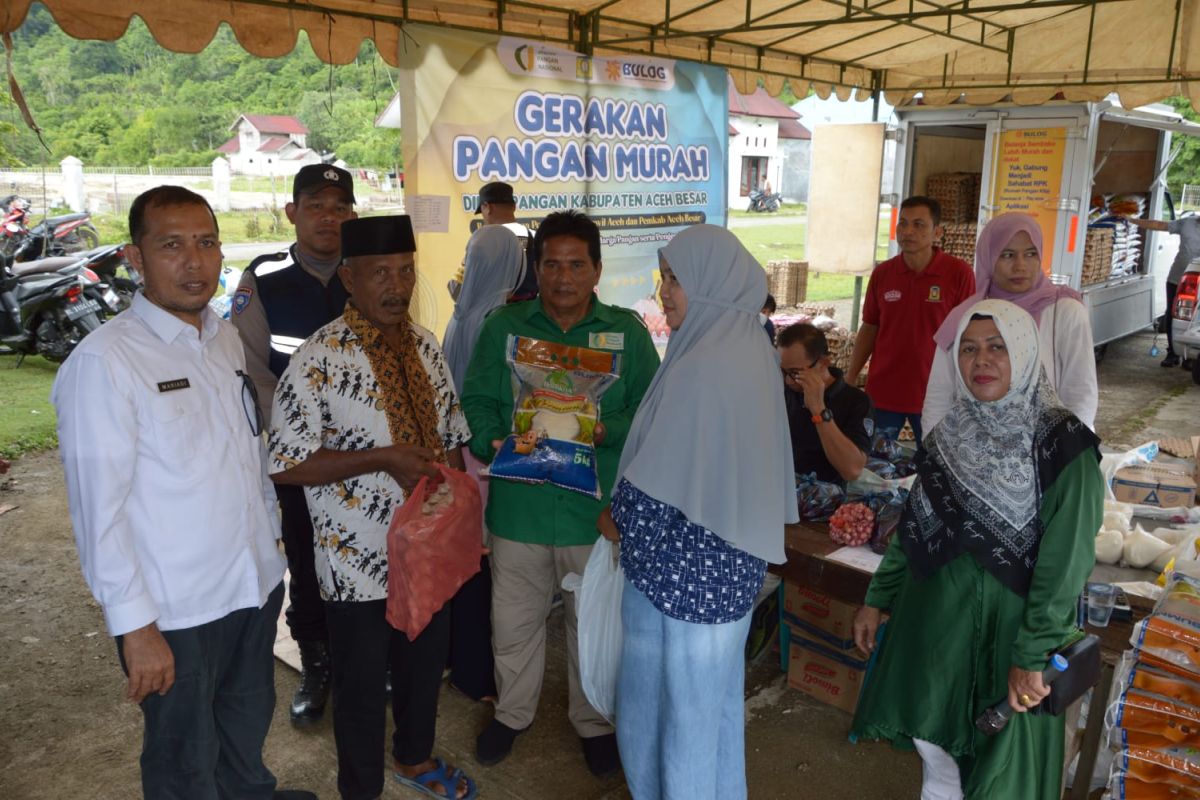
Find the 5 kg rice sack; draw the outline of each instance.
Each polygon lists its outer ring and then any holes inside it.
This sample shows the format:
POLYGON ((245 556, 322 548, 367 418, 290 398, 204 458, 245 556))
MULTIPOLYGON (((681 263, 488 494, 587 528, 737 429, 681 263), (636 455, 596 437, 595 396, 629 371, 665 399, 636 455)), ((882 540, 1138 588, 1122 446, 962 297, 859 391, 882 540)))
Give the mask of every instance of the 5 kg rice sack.
POLYGON ((619 378, 620 354, 509 335, 507 345, 507 358, 512 374, 514 403, 512 433, 503 442, 488 470, 491 477, 535 484, 548 483, 600 499, 601 495, 596 466, 593 434, 600 417, 600 398, 608 387, 619 378))

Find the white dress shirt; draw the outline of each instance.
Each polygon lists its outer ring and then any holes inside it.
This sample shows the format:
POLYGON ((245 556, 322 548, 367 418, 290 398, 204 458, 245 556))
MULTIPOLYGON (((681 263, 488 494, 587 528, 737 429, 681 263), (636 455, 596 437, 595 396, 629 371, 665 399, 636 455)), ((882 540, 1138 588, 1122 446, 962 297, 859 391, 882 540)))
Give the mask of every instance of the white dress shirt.
MULTIPOLYGON (((276 388, 269 441, 272 472, 281 472, 306 460, 321 448, 342 451, 366 450, 393 444, 387 416, 381 406, 382 393, 367 355, 342 316, 316 331, 293 355, 276 388)), ((322 599, 347 602, 373 601, 387 598, 387 532, 395 511, 404 501, 404 492, 389 474, 375 471, 329 484, 304 487, 314 531, 315 566, 322 599)), ((434 389, 438 433, 447 452, 469 441, 470 433, 442 352, 433 334, 414 323, 418 355, 434 389)))
POLYGON ((278 549, 279 527, 274 490, 266 471, 263 441, 252 433, 253 403, 243 396, 244 355, 237 331, 206 308, 202 314, 203 333, 137 294, 131 307, 85 338, 59 370, 51 396, 57 411, 60 452, 65 471, 70 511, 84 576, 103 612, 111 635, 121 635, 155 622, 160 630, 188 628, 211 622, 239 609, 262 607, 271 591, 280 583, 286 564, 278 549))
MULTIPOLYGON (((1080 301, 1065 297, 1043 310, 1038 324, 1040 358, 1050 383, 1055 389, 1064 406, 1092 430, 1098 407, 1098 389, 1093 340, 1087 308, 1080 301)), ((926 436, 953 406, 957 378, 951 353, 937 346, 927 386, 922 414, 922 427, 926 436)))

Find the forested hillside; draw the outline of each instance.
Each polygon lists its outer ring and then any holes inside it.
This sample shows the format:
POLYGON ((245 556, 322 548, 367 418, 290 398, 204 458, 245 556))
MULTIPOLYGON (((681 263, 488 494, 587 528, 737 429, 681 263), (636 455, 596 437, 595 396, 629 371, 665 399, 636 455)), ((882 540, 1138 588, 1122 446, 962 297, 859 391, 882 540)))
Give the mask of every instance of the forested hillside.
POLYGON ((228 128, 240 113, 296 115, 310 130, 308 145, 321 152, 333 151, 352 166, 386 168, 399 163, 399 132, 374 128, 373 121, 394 94, 395 72, 381 59, 368 39, 354 64, 331 68, 317 59, 303 34, 292 53, 280 59, 259 59, 245 52, 225 26, 199 55, 175 54, 160 47, 135 16, 125 36, 115 42, 82 41, 63 34, 44 7, 35 3, 24 25, 13 36, 13 69, 51 153, 47 153, 23 123, 6 91, 0 105, 0 141, 9 155, 25 165, 55 164, 67 155, 75 155, 89 165, 154 166, 207 166, 230 135, 228 128))

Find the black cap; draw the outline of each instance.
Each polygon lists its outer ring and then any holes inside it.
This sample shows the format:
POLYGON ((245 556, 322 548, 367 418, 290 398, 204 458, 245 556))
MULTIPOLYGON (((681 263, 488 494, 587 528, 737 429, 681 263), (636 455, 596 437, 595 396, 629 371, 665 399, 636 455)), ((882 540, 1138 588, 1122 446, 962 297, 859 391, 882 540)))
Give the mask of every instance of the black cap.
POLYGON ((346 170, 332 165, 324 164, 310 164, 301 168, 294 178, 293 187, 293 196, 296 201, 301 194, 314 193, 331 186, 343 189, 348 197, 351 204, 356 203, 353 191, 353 183, 351 174, 346 170))
POLYGON ((480 190, 475 214, 480 214, 484 203, 516 204, 512 186, 503 182, 491 182, 484 185, 480 190))
POLYGON ((416 252, 415 238, 410 216, 406 215, 393 215, 362 218, 344 221, 341 226, 341 256, 343 260, 351 257, 416 252))

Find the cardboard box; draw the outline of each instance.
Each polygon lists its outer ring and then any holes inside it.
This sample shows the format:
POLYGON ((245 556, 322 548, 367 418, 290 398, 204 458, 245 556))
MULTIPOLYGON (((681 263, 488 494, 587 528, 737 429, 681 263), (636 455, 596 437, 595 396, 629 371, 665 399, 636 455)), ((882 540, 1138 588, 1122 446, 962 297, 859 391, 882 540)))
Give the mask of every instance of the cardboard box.
POLYGON ((1195 499, 1196 481, 1186 466, 1151 463, 1135 465, 1118 470, 1113 479, 1112 488, 1116 501, 1167 508, 1193 506, 1195 499))
POLYGON ((788 685, 819 701, 851 713, 855 710, 867 664, 856 651, 834 649, 817 642, 796 636, 794 631, 789 651, 788 685))
POLYGON ((859 606, 839 601, 821 592, 787 581, 784 586, 784 620, 796 628, 799 635, 826 642, 839 650, 853 647, 853 621, 859 606))

